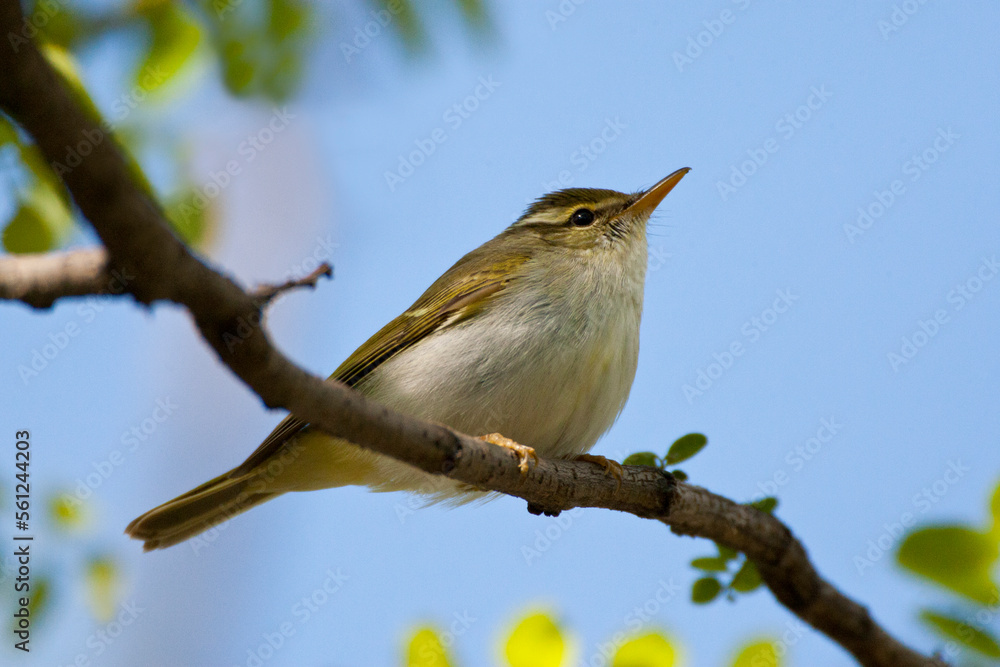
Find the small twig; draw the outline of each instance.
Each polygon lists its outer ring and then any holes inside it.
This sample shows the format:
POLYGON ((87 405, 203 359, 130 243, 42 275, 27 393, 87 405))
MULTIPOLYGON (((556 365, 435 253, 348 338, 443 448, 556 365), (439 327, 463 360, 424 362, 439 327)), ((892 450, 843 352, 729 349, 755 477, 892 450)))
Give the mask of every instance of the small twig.
POLYGON ((311 289, 315 288, 320 278, 327 277, 333 279, 333 269, 331 265, 325 262, 308 275, 298 279, 291 279, 280 285, 262 285, 247 293, 251 299, 262 308, 270 303, 279 294, 301 288, 307 287, 311 289))

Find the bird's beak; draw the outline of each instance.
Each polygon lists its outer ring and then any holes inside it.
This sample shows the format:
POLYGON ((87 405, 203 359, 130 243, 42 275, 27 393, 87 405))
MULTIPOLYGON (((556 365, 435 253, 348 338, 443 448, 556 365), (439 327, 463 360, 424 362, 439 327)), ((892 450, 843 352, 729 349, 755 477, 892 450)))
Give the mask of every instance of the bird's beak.
POLYGON ((642 194, 640 198, 628 207, 624 213, 633 215, 642 214, 650 214, 683 177, 691 170, 686 167, 678 170, 664 178, 642 194))

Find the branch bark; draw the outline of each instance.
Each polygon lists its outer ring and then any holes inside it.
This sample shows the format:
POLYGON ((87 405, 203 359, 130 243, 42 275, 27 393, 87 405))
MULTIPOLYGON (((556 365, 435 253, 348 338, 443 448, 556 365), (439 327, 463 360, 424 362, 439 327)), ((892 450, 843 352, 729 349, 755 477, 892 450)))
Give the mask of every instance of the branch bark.
MULTIPOLYGON (((199 260, 171 233, 160 208, 133 183, 122 154, 93 118, 86 115, 32 43, 17 48, 0 47, 0 106, 29 132, 51 164, 63 160, 69 148, 90 140, 92 150, 80 166, 60 173, 76 202, 106 246, 106 255, 93 251, 50 257, 6 259, 0 266, 0 296, 42 307, 60 297, 91 293, 108 277, 108 263, 129 277, 123 288, 143 304, 164 300, 186 306, 201 334, 222 360, 270 408, 284 408, 325 431, 432 473, 527 500, 532 512, 555 513, 580 506, 611 509, 662 522, 675 533, 706 538, 742 552, 756 564, 766 585, 783 605, 848 650, 863 666, 905 667, 942 664, 903 645, 876 623, 865 608, 845 596, 816 572, 802 545, 785 525, 773 517, 651 468, 624 465, 621 485, 592 463, 542 459, 523 476, 515 454, 448 428, 394 412, 335 382, 324 381, 294 364, 272 345, 261 325, 261 294, 247 293, 226 276, 199 260)), ((18 0, 0 0, 0 34, 6 34, 22 25, 18 0)))
POLYGON ((18 300, 38 309, 49 308, 58 298, 103 294, 110 292, 121 293, 127 278, 118 272, 109 270, 107 253, 102 247, 57 253, 0 257, 0 298, 8 300, 18 300))

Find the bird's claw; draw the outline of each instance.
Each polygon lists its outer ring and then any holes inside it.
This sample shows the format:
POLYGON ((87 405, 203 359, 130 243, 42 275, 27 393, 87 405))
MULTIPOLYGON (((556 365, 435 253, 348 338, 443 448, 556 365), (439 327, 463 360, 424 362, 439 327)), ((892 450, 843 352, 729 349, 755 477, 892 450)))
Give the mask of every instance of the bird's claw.
POLYGON ((494 445, 500 446, 513 452, 518 456, 518 466, 522 475, 526 475, 532 465, 538 464, 538 457, 534 449, 528 446, 522 445, 506 437, 499 433, 492 433, 478 437, 479 439, 494 445))

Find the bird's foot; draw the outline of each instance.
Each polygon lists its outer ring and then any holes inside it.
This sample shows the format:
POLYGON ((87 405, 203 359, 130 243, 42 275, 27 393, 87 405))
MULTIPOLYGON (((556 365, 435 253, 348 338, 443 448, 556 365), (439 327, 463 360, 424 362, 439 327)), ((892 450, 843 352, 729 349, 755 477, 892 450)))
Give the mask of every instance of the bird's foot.
POLYGON ((518 456, 518 466, 522 475, 526 475, 532 464, 537 464, 538 460, 538 456, 533 448, 528 446, 522 445, 506 437, 499 433, 492 433, 478 437, 479 439, 494 445, 499 446, 512 451, 518 456))
POLYGON ((624 475, 624 470, 621 464, 613 460, 600 455, 582 454, 575 457, 574 460, 584 462, 590 462, 601 466, 606 474, 614 478, 620 488, 624 475))

